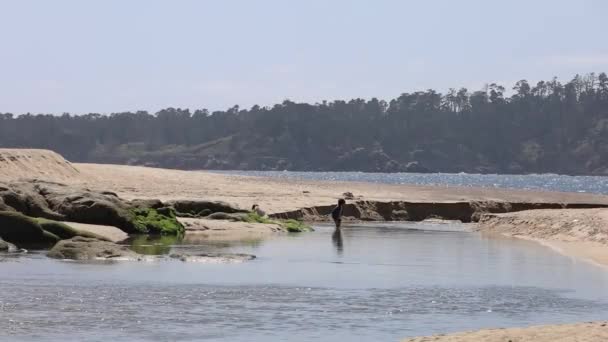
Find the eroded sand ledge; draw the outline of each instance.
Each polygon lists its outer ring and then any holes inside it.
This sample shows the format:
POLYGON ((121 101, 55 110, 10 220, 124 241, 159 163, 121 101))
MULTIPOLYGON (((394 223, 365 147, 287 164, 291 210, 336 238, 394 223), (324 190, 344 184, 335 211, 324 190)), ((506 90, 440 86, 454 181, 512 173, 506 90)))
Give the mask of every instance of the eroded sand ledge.
MULTIPOLYGON (((487 201, 465 201, 421 202, 399 201, 384 202, 380 201, 354 201, 346 205, 343 212, 344 218, 349 219, 367 221, 421 221, 431 218, 450 220, 458 220, 465 223, 478 222, 480 218, 488 213, 509 213, 529 210, 550 209, 560 209, 603 208, 608 206, 600 203, 542 203, 487 201)), ((310 221, 326 221, 335 205, 328 205, 305 208, 286 212, 271 214, 272 217, 284 219, 294 219, 310 221)))

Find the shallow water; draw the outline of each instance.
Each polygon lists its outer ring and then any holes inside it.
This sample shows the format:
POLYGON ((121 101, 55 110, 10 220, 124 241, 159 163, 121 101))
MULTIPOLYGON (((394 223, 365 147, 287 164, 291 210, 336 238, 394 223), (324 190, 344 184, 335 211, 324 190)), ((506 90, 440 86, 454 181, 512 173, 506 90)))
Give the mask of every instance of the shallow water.
POLYGON ((353 172, 304 172, 282 171, 212 171, 220 173, 281 178, 311 180, 367 182, 391 184, 405 184, 441 186, 488 187, 535 190, 557 191, 608 194, 608 176, 573 176, 550 174, 540 174, 524 175, 470 174, 460 173, 456 174, 442 173, 375 173, 353 172))
POLYGON ((288 341, 397 341, 403 337, 486 327, 582 321, 605 318, 608 311, 608 270, 565 257, 535 243, 520 240, 488 238, 467 231, 465 225, 410 223, 346 227, 339 236, 330 227, 318 227, 317 232, 291 235, 278 235, 268 239, 236 243, 204 242, 190 238, 170 250, 255 253, 259 259, 241 264, 206 264, 175 261, 153 262, 87 263, 55 261, 38 254, 17 258, 4 258, 0 266, 0 340, 22 341, 76 341, 80 340, 151 341, 288 341))

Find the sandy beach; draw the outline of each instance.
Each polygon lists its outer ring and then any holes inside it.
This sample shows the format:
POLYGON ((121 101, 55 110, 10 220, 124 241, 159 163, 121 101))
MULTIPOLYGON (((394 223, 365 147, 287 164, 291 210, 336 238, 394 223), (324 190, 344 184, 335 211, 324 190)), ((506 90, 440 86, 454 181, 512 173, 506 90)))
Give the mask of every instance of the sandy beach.
POLYGON ((425 337, 409 338, 401 342, 429 342, 433 341, 438 342, 598 342, 608 340, 608 322, 591 322, 589 323, 584 323, 560 325, 537 326, 525 328, 493 329, 486 329, 477 331, 425 337))
POLYGON ((493 188, 401 185, 331 181, 313 181, 230 175, 201 171, 188 171, 135 166, 104 164, 71 163, 56 153, 48 150, 24 149, 0 149, 0 180, 37 179, 59 182, 104 191, 111 191, 127 199, 159 199, 164 201, 178 199, 199 199, 224 201, 247 209, 256 203, 269 213, 283 212, 308 207, 333 204, 347 192, 354 194, 353 200, 431 202, 479 201, 542 203, 591 203, 608 205, 608 196, 592 194, 518 190, 493 188))
POLYGON ((597 203, 608 204, 608 196, 587 194, 462 187, 442 187, 376 184, 351 182, 333 182, 294 180, 217 174, 201 171, 183 171, 133 166, 90 164, 73 164, 80 172, 80 176, 72 178, 68 182, 96 189, 113 191, 126 198, 158 198, 162 200, 181 199, 199 199, 220 200, 235 204, 243 208, 248 208, 256 202, 269 213, 287 211, 305 207, 333 204, 346 192, 351 192, 356 199, 378 201, 445 202, 454 201, 494 201, 572 203, 597 203))

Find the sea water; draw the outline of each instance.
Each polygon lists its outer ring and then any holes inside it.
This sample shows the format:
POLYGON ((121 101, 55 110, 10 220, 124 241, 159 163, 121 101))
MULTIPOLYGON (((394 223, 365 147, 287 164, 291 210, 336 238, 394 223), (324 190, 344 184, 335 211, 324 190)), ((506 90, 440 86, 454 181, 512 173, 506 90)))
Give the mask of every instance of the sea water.
POLYGON ((303 172, 281 171, 212 171, 219 173, 293 179, 337 181, 349 181, 391 184, 404 184, 438 186, 485 187, 555 191, 608 194, 608 176, 574 176, 550 174, 517 175, 477 174, 460 173, 456 174, 442 173, 375 173, 353 172, 303 172))

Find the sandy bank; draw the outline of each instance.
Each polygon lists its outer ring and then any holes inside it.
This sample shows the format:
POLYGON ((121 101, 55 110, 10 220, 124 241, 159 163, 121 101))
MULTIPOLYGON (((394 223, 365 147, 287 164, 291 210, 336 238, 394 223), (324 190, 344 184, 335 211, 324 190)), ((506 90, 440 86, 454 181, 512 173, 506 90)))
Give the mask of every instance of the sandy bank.
POLYGON ((608 341, 608 322, 593 322, 591 323, 584 323, 560 325, 537 326, 525 328, 495 329, 488 329, 471 332, 423 337, 409 338, 402 341, 404 342, 428 342, 432 341, 441 342, 540 342, 591 342, 608 341))
POLYGON ((608 266, 608 209, 564 209, 562 210, 533 210, 514 213, 494 214, 487 214, 482 216, 477 229, 483 233, 498 233, 509 236, 534 240, 554 249, 563 254, 588 260, 600 264, 608 266))
POLYGON ((0 148, 0 180, 10 180, 25 177, 31 178, 52 179, 58 181, 63 181, 81 177, 80 171, 60 155, 50 150, 34 149, 4 149, 0 148))
POLYGON ((589 194, 568 193, 481 188, 414 186, 347 182, 334 182, 294 180, 215 174, 202 171, 184 171, 132 166, 89 164, 75 164, 82 176, 73 178, 68 182, 81 184, 90 188, 113 191, 126 198, 158 198, 162 200, 183 199, 196 199, 219 200, 234 204, 247 209, 256 202, 269 213, 283 212, 301 208, 332 204, 346 192, 352 192, 356 200, 383 201, 436 202, 465 201, 498 201, 548 203, 587 203, 608 204, 608 196, 589 194))
POLYGON ((489 201, 519 203, 580 203, 608 205, 608 196, 590 194, 531 191, 489 188, 396 185, 349 182, 296 180, 216 174, 202 171, 188 171, 119 165, 71 163, 56 153, 48 150, 24 149, 0 149, 0 181, 11 181, 23 178, 33 178, 70 184, 102 191, 111 191, 126 199, 146 198, 150 199, 155 198, 165 201, 179 199, 190 199, 221 200, 247 209, 256 203, 269 213, 285 212, 303 208, 334 204, 346 191, 354 194, 353 200, 364 201, 447 202, 489 201))

